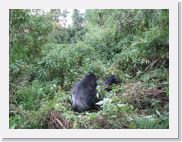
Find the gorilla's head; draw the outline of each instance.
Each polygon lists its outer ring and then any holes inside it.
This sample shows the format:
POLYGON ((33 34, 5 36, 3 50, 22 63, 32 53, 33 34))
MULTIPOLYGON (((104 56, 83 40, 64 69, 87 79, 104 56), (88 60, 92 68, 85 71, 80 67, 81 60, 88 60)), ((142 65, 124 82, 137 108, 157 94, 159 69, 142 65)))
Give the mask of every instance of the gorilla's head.
POLYGON ((98 86, 97 85, 96 80, 97 82, 97 78, 96 75, 92 73, 87 73, 89 74, 84 75, 83 80, 86 80, 84 81, 89 82, 90 85, 94 87, 98 86))

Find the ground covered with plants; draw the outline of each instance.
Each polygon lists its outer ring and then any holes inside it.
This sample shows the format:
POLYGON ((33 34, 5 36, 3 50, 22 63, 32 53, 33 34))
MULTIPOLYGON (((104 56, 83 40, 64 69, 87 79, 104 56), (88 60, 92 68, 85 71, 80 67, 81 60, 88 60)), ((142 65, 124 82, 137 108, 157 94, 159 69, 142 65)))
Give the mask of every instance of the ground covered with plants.
POLYGON ((9 63, 9 127, 16 129, 74 129, 74 128, 87 129, 165 129, 169 128, 169 41, 169 10, 138 10, 134 9, 128 10, 100 9, 86 10, 82 13, 76 9, 72 10, 72 24, 68 25, 67 18, 71 12, 65 9, 39 10, 24 10, 12 9, 10 12, 10 32, 9 63), (97 103, 102 106, 99 111, 88 111, 80 113, 72 111, 70 102, 71 94, 70 92, 74 83, 80 80, 85 73, 92 72, 97 75, 98 81, 97 92, 101 101, 97 103), (120 83, 112 86, 112 90, 108 92, 104 90, 103 82, 109 75, 115 75, 120 79, 120 83))

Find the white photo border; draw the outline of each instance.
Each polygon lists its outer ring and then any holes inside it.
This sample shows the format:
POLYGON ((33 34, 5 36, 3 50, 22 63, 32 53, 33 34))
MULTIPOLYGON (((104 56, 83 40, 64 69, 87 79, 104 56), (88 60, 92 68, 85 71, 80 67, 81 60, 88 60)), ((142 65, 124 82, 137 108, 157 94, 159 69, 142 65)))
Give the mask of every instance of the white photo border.
POLYGON ((112 0, 108 1, 104 0, 68 0, 64 1, 60 0, 48 0, 44 1, 38 0, 7 0, 2 2, 1 1, 0 12, 1 16, 0 29, 1 39, 0 58, 0 63, 1 67, 0 71, 1 79, 0 112, 1 112, 0 116, 0 126, 2 126, 0 134, 0 137, 5 138, 105 138, 140 138, 177 139, 179 138, 179 130, 178 97, 178 4, 176 0, 121 0, 112 0), (79 9, 169 9, 169 95, 169 129, 9 129, 9 9, 63 9, 61 8, 68 9, 76 8, 79 9))

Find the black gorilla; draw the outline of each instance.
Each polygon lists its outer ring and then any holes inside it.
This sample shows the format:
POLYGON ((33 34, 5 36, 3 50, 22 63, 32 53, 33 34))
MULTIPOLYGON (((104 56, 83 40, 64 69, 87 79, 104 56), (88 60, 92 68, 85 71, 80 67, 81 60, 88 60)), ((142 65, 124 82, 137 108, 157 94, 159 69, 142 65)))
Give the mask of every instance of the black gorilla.
POLYGON ((104 82, 105 87, 106 85, 105 90, 107 91, 111 91, 112 89, 112 84, 116 84, 120 83, 119 79, 114 75, 111 75, 111 76, 107 78, 104 82))
POLYGON ((74 111, 81 112, 89 110, 93 108, 94 108, 96 101, 97 103, 97 98, 96 96, 97 92, 96 90, 97 84, 96 80, 97 81, 95 74, 91 73, 89 73, 83 77, 81 81, 77 82, 73 87, 72 92, 72 108, 74 111))

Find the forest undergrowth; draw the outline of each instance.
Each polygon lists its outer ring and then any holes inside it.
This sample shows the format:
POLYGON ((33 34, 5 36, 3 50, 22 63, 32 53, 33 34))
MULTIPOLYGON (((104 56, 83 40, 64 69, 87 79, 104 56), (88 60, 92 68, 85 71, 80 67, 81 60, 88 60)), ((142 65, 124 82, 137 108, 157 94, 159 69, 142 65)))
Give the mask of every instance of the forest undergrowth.
POLYGON ((10 9, 10 18, 9 77, 9 127, 13 129, 113 129, 169 129, 169 27, 169 10, 158 10, 116 9, 89 9, 82 13, 77 9, 72 10, 72 24, 68 25, 66 18, 68 17, 70 11, 66 10, 54 9, 47 11, 35 9, 33 10, 26 10, 10 9), (94 73, 97 77, 97 95, 100 100, 98 103, 101 107, 98 111, 88 111, 80 113, 73 111, 71 107, 71 91, 73 84, 79 81, 88 72, 94 73), (111 91, 105 91, 103 82, 111 75, 116 75, 120 81, 118 85, 113 85, 111 91))

